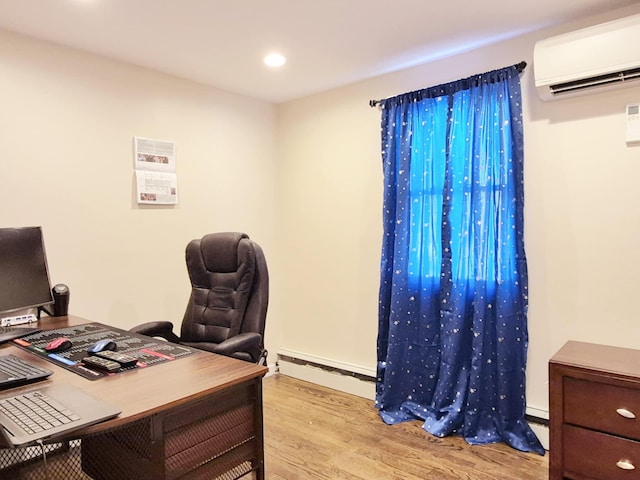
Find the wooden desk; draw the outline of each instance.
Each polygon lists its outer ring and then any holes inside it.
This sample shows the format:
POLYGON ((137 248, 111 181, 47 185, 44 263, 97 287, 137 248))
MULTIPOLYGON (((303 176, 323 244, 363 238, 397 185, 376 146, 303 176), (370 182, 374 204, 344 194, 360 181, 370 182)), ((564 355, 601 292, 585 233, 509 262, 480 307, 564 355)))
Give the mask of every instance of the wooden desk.
MULTIPOLYGON (((11 344, 0 346, 0 354, 12 354, 55 372, 49 379, 36 385, 44 385, 51 382, 71 384, 123 410, 117 418, 73 432, 69 438, 81 439, 81 469, 95 479, 172 479, 176 478, 235 479, 255 470, 257 479, 264 479, 264 464, 262 406, 262 379, 268 368, 206 352, 198 352, 187 357, 142 369, 136 369, 92 382, 11 344)), ((87 323, 83 318, 69 317, 44 317, 38 326, 43 329, 54 329, 87 323)), ((4 453, 10 455, 13 450, 0 450, 0 468, 8 463, 2 461, 4 453)), ((28 385, 11 390, 17 392, 35 387, 28 385)), ((0 469, 0 477, 5 477, 0 469)))

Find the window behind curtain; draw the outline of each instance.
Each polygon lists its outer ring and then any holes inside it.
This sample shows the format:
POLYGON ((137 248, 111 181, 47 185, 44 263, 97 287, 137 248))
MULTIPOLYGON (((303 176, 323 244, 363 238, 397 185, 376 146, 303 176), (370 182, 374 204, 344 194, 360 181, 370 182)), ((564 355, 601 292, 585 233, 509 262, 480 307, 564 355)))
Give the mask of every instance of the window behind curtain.
POLYGON ((385 177, 383 217, 384 226, 379 309, 377 406, 384 421, 390 424, 417 418, 424 420, 424 429, 439 436, 460 432, 470 444, 504 441, 523 451, 545 452, 525 420, 525 374, 527 345, 527 274, 523 235, 523 140, 518 70, 515 66, 382 101, 382 152, 385 177))

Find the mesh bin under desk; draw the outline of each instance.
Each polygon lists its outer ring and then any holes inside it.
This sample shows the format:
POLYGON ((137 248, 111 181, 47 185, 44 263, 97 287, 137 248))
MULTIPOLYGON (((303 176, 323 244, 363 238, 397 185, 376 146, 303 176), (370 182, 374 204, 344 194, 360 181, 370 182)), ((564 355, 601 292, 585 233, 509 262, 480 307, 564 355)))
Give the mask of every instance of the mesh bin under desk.
POLYGON ((230 388, 200 400, 140 420, 109 432, 88 437, 82 440, 82 470, 95 480, 138 480, 209 479, 233 480, 253 471, 263 471, 261 385, 259 381, 230 388))
POLYGON ((0 449, 0 480, 46 480, 54 479, 77 480, 167 480, 179 479, 236 480, 254 471, 249 478, 264 479, 262 404, 261 379, 255 379, 178 407, 174 407, 105 432, 62 443, 44 444, 46 463, 40 446, 15 449, 0 449))

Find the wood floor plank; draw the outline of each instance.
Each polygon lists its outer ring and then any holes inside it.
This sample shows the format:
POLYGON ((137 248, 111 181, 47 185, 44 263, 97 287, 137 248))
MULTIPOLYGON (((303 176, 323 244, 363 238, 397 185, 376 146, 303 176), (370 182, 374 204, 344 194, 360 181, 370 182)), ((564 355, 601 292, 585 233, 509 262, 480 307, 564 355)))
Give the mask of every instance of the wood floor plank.
POLYGON ((420 422, 416 421, 390 426, 383 423, 372 401, 278 374, 264 379, 264 426, 266 477, 270 480, 513 480, 542 480, 548 478, 548 456, 520 452, 504 444, 470 446, 459 436, 438 438, 423 430, 420 422))

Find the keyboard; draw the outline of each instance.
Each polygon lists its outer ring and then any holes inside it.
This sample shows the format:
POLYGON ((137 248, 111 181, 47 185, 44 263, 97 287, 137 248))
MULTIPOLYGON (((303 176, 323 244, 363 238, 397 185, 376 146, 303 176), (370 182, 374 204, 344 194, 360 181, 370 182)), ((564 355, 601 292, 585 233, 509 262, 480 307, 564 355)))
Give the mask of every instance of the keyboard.
POLYGON ((121 411, 72 385, 58 382, 48 382, 38 388, 0 395, 0 444, 16 447, 30 446, 43 439, 51 439, 58 436, 65 436, 71 432, 117 416, 121 411))
POLYGON ((34 391, 6 399, 0 400, 0 412, 4 413, 8 417, 25 432, 31 434, 44 431, 80 420, 80 416, 70 410, 62 404, 39 391, 34 391))
POLYGON ((13 355, 9 354, 0 356, 0 390, 6 388, 12 387, 18 384, 44 379, 51 375, 52 371, 39 367, 17 357, 13 355))

